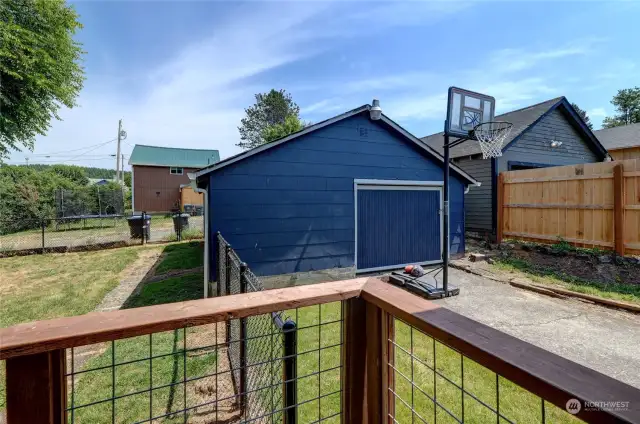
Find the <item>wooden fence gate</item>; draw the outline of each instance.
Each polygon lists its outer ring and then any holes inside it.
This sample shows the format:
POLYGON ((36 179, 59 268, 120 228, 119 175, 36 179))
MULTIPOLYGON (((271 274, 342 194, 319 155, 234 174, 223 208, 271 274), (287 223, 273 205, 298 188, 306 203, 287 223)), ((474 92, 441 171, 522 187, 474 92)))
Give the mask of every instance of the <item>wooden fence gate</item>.
POLYGON ((614 250, 621 255, 640 255, 640 159, 504 172, 498 178, 498 243, 504 238, 514 238, 542 242, 556 242, 560 238, 576 246, 614 250))

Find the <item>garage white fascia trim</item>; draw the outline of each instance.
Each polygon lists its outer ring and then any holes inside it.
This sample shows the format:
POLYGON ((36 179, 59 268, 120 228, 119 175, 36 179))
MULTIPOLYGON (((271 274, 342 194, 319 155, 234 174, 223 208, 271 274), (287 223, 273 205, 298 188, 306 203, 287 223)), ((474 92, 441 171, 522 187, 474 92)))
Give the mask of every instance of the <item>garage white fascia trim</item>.
MULTIPOLYGON (((357 237, 358 231, 358 190, 438 190, 440 193, 440 208, 439 212, 440 220, 440 230, 441 234, 440 241, 440 250, 442 256, 443 248, 443 239, 442 234, 444 226, 443 213, 443 195, 444 181, 427 181, 393 180, 361 179, 354 179, 354 240, 355 244, 354 253, 354 265, 356 274, 369 272, 389 270, 402 268, 409 264, 401 264, 379 267, 363 269, 358 269, 357 261, 358 255, 358 241, 357 237)), ((422 262, 419 265, 428 265, 442 263, 441 259, 432 261, 422 262)))

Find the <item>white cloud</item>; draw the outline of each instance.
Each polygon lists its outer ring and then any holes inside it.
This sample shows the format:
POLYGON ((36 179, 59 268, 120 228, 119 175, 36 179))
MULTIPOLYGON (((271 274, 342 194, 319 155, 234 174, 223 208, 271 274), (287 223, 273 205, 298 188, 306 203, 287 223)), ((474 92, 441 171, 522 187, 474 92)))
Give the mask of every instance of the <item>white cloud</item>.
MULTIPOLYGON (((142 75, 126 74, 127 79, 135 78, 135 94, 122 90, 115 90, 113 85, 104 82, 111 77, 100 74, 90 74, 87 83, 78 100, 78 108, 60 111, 64 121, 54 121, 47 137, 37 137, 35 154, 66 150, 94 144, 111 139, 116 135, 118 118, 123 118, 128 135, 123 151, 129 154, 134 143, 199 148, 218 148, 223 158, 237 153, 239 137, 237 129, 245 107, 253 102, 253 93, 270 87, 254 85, 251 78, 323 51, 327 46, 326 39, 337 36, 372 35, 379 29, 399 25, 421 24, 419 17, 432 21, 460 9, 465 4, 389 3, 368 3, 366 8, 343 3, 311 2, 270 3, 251 2, 221 22, 216 22, 209 37, 190 44, 161 66, 146 70, 142 75), (336 14, 336 8, 345 12, 336 14)), ((353 106, 340 92, 325 90, 330 97, 302 107, 303 114, 330 115, 353 106)), ((384 81, 358 81, 351 90, 385 88, 404 85, 403 81, 391 79, 384 81)), ((114 159, 107 156, 116 152, 112 143, 91 152, 107 158, 98 162, 87 160, 86 164, 112 167, 114 159)), ((24 154, 15 153, 10 161, 23 161, 24 154)), ((309 89, 319 90, 317 85, 309 89)))
POLYGON ((593 51, 594 47, 600 40, 579 40, 563 46, 539 51, 529 51, 522 49, 507 48, 495 51, 490 56, 490 60, 491 66, 503 73, 523 71, 533 68, 546 61, 551 61, 568 57, 586 55, 593 51))
POLYGON ((594 108, 587 111, 587 115, 590 117, 597 118, 603 118, 607 116, 607 112, 604 108, 598 107, 599 108, 594 108))
MULTIPOLYGON (((315 49, 308 46, 305 37, 298 37, 295 28, 326 8, 326 3, 293 3, 287 5, 287 13, 281 13, 280 7, 252 3, 217 27, 210 37, 188 46, 172 59, 156 69, 151 69, 136 84, 141 87, 149 87, 134 97, 102 85, 90 76, 78 100, 79 107, 61 112, 64 121, 54 121, 48 135, 37 139, 34 161, 39 153, 60 151, 108 140, 117 134, 117 120, 122 117, 128 134, 127 143, 198 148, 218 148, 223 157, 237 153, 238 149, 235 145, 239 140, 237 127, 244 113, 243 106, 251 103, 256 87, 243 80, 315 53, 315 49)), ((90 153, 107 155, 115 153, 115 142, 90 153)), ((86 164, 112 167, 114 159, 108 158, 98 162, 87 160, 86 164)), ((23 152, 12 155, 11 161, 23 161, 23 152)), ((128 153, 132 148, 125 144, 122 151, 128 153)))
POLYGON ((300 112, 302 116, 309 115, 314 115, 318 114, 325 115, 332 112, 344 111, 350 106, 345 106, 340 99, 334 98, 319 101, 309 105, 301 107, 300 112))

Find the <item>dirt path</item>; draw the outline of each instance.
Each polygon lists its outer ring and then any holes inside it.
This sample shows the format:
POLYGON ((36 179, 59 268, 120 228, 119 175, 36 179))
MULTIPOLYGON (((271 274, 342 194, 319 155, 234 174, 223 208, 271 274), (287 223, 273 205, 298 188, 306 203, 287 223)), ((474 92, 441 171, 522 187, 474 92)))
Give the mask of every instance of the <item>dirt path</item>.
POLYGON ((158 248, 159 249, 142 250, 135 262, 120 273, 120 282, 117 287, 108 293, 102 301, 95 309, 96 312, 103 312, 121 309, 126 300, 133 294, 136 289, 155 266, 162 255, 162 249, 158 248))
MULTIPOLYGON (((145 277, 156 264, 162 253, 162 249, 142 250, 137 259, 120 273, 120 281, 117 287, 110 291, 101 302, 94 310, 94 312, 105 312, 120 309, 125 302, 142 282, 145 277)), ((67 350, 68 369, 71 371, 71 352, 73 352, 73 367, 76 371, 81 369, 88 360, 105 352, 107 348, 108 343, 99 343, 101 344, 89 345, 67 350)), ((80 378, 76 376, 76 381, 80 378)))

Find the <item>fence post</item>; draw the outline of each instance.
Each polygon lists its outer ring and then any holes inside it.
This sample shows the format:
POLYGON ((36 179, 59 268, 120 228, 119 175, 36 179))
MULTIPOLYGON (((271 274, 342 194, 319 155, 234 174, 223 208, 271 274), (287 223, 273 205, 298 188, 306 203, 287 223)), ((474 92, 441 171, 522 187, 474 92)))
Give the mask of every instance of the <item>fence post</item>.
POLYGON ((500 173, 498 177, 497 194, 497 222, 496 241, 499 245, 503 241, 504 222, 504 190, 505 192, 504 174, 500 173))
POLYGON ((620 256, 624 256, 625 252, 624 239, 624 212, 625 206, 623 164, 618 164, 614 166, 613 172, 614 180, 613 178, 614 188, 614 234, 615 240, 614 244, 616 253, 620 256))
POLYGON ((343 337, 343 368, 344 388, 342 401, 343 405, 344 422, 363 424, 366 423, 379 424, 387 420, 388 406, 386 400, 388 395, 387 378, 384 370, 387 366, 387 355, 385 333, 387 315, 379 308, 361 298, 354 298, 345 301, 343 329, 345 333, 343 337))
MULTIPOLYGON (((221 283, 222 285, 221 278, 221 266, 223 265, 220 260, 220 251, 221 235, 220 231, 217 231, 215 240, 216 240, 215 254, 216 256, 216 295, 218 298, 221 294, 221 283)), ((204 237, 208 237, 206 233, 204 237)), ((209 260, 209 258, 205 258, 205 260, 209 260)))
POLYGON ((178 242, 179 241, 182 241, 182 214, 180 210, 178 211, 177 220, 176 232, 178 242))
MULTIPOLYGON (((225 269, 225 295, 231 295, 231 284, 230 261, 230 255, 231 247, 229 244, 225 244, 225 259, 224 263, 225 269)), ((231 339, 231 321, 226 319, 226 339, 227 347, 230 343, 231 339)))
POLYGON ((146 233, 147 229, 146 220, 146 211, 142 211, 142 244, 145 245, 146 243, 146 233))
POLYGON ((382 369, 383 381, 382 393, 383 422, 387 421, 393 424, 393 420, 385 418, 390 416, 395 417, 395 396, 390 393, 389 388, 395 392, 395 375, 386 364, 390 364, 391 366, 395 366, 395 332, 394 317, 386 312, 382 310, 382 326, 383 324, 382 333, 383 352, 382 357, 382 369))
POLYGON ((284 407, 285 411, 283 415, 283 420, 284 424, 295 424, 297 417, 297 340, 296 323, 288 319, 284 324, 282 328, 284 335, 284 357, 283 376, 284 384, 283 391, 284 407))
POLYGON ((41 238, 42 248, 41 253, 44 254, 45 252, 45 218, 41 219, 41 238))
POLYGON ((65 373, 66 375, 66 361, 65 350, 61 349, 47 352, 10 358, 6 362, 6 392, 7 422, 13 424, 67 424, 66 410, 67 392, 65 373))
MULTIPOLYGON (((239 392, 240 394, 240 409, 244 411, 247 404, 246 399, 247 377, 247 332, 247 318, 241 318, 240 321, 240 388, 239 392)), ((242 262, 240 265, 240 293, 246 293, 247 286, 245 274, 248 268, 246 263, 242 262)))

